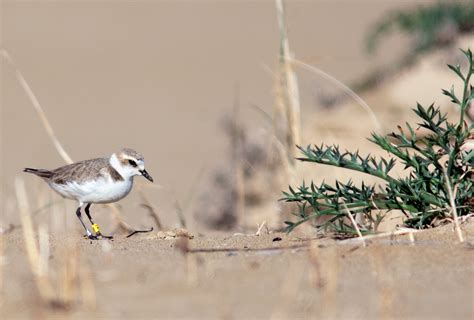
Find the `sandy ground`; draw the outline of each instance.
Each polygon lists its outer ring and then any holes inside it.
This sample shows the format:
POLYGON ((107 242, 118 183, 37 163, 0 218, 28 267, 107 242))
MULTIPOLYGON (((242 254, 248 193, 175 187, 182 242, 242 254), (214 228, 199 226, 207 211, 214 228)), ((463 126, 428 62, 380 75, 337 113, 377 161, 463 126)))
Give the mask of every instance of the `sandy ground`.
MULTIPOLYGON (((66 246, 63 240, 52 236, 50 265, 60 264, 65 247, 79 254, 80 268, 91 269, 92 288, 82 303, 77 301, 66 310, 50 307, 39 299, 27 261, 20 231, 2 237, 5 246, 1 306, 1 319, 31 318, 38 319, 64 318, 163 319, 313 319, 318 318, 363 319, 397 318, 410 319, 471 319, 474 314, 473 278, 474 274, 474 220, 462 225, 467 242, 461 245, 457 242, 452 225, 415 234, 415 244, 411 244, 406 235, 373 240, 365 248, 358 241, 344 242, 327 239, 310 239, 278 233, 258 236, 232 235, 197 235, 187 243, 189 250, 186 256, 180 249, 182 241, 158 239, 155 234, 139 235, 127 239, 119 236, 114 240, 92 242, 75 237, 66 246)), ((63 287, 58 284, 55 289, 59 294, 63 287)))

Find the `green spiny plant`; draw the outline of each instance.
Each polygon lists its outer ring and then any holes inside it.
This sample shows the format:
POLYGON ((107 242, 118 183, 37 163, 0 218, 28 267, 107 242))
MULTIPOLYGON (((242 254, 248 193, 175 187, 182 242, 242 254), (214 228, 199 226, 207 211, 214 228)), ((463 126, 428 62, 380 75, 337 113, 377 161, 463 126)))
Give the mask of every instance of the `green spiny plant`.
POLYGON ((474 28, 474 3, 471 1, 456 1, 442 2, 440 1, 433 4, 418 7, 407 10, 400 10, 389 13, 385 18, 374 26, 367 39, 367 47, 369 51, 374 51, 380 40, 384 38, 386 34, 396 29, 409 35, 414 35, 417 41, 414 45, 414 52, 421 52, 437 46, 452 42, 455 38, 455 34, 472 31, 474 28))
POLYGON ((470 83, 473 72, 473 59, 471 50, 462 51, 469 62, 467 71, 463 74, 460 66, 447 65, 463 82, 462 97, 458 97, 454 91, 454 86, 449 90, 441 91, 460 107, 460 118, 456 124, 448 122, 447 116, 432 104, 427 109, 419 104, 413 110, 421 120, 418 126, 429 130, 425 137, 417 137, 412 126, 406 122, 406 131, 398 125, 398 132, 384 136, 374 133, 369 140, 387 152, 389 156, 385 158, 377 158, 371 155, 363 156, 357 152, 341 151, 339 147, 328 145, 300 147, 303 157, 297 159, 302 161, 334 166, 365 173, 382 179, 383 184, 369 185, 362 183, 359 187, 350 181, 346 183, 336 181, 334 186, 323 182, 319 185, 312 182, 307 186, 304 181, 297 189, 289 187, 289 192, 284 192, 284 201, 297 203, 299 210, 295 214, 297 221, 286 221, 288 232, 299 225, 319 217, 327 217, 326 221, 317 227, 323 230, 346 234, 356 234, 356 229, 347 218, 348 213, 361 222, 361 232, 368 233, 376 231, 386 212, 396 209, 404 213, 406 226, 419 229, 435 226, 440 222, 451 217, 450 197, 453 193, 458 216, 466 215, 474 209, 473 192, 473 174, 474 150, 464 150, 462 146, 472 133, 473 124, 468 125, 464 119, 465 111, 474 98, 474 90, 470 83), (397 162, 403 164, 407 173, 406 177, 399 178, 390 174, 397 162), (451 187, 455 192, 450 192, 451 187))

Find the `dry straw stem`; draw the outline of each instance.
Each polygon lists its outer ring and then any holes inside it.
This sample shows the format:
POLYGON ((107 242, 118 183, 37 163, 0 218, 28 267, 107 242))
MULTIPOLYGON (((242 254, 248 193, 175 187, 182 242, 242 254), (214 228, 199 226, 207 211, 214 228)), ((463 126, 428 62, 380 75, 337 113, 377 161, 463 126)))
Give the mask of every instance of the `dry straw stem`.
MULTIPOLYGON (((0 297, 2 297, 3 293, 3 268, 5 263, 5 257, 4 253, 5 249, 4 241, 5 237, 1 236, 0 237, 0 297)), ((0 301, 0 306, 1 306, 2 303, 0 301)), ((1 301, 3 301, 3 298, 0 300, 1 301)))
POLYGON ((59 306, 66 308, 73 305, 78 299, 86 306, 91 309, 96 308, 96 291, 92 273, 90 269, 90 265, 82 259, 80 252, 77 246, 69 247, 63 247, 61 257, 62 261, 61 266, 61 295, 59 301, 59 306))
POLYGON ((40 267, 42 258, 40 258, 40 254, 36 243, 32 220, 29 214, 30 210, 25 188, 24 181, 18 177, 15 180, 15 189, 22 226, 24 240, 31 271, 32 271, 38 291, 43 301, 48 302, 54 301, 54 295, 52 286, 46 274, 41 273, 40 267))
POLYGON ((142 202, 142 207, 146 208, 148 210, 150 215, 154 221, 159 231, 163 230, 163 226, 161 222, 161 220, 157 212, 159 212, 147 197, 141 186, 138 188, 138 192, 141 198, 142 202))
POLYGON ((376 296, 379 298, 378 305, 378 319, 393 319, 392 313, 394 312, 393 308, 394 292, 394 282, 393 278, 392 273, 387 270, 389 262, 385 255, 383 248, 379 246, 375 246, 369 258, 372 269, 376 279, 377 292, 376 296))
POLYGON ((288 137, 287 139, 288 124, 286 112, 286 106, 284 101, 284 97, 282 81, 281 77, 276 76, 274 80, 274 91, 275 99, 274 103, 272 124, 273 128, 273 134, 276 138, 283 146, 283 155, 282 159, 285 159, 288 163, 292 160, 291 155, 288 154, 288 137))
POLYGON ((198 261, 199 257, 197 255, 187 254, 185 255, 186 259, 186 266, 187 280, 187 284, 192 287, 197 287, 199 283, 198 270, 198 261))
POLYGON ((124 221, 122 217, 119 209, 117 205, 113 204, 107 204, 106 206, 110 209, 116 222, 117 226, 116 228, 123 230, 127 232, 132 232, 137 231, 124 221))
POLYGON ((60 273, 61 275, 60 299, 59 300, 63 306, 69 306, 75 300, 78 289, 78 251, 76 247, 71 249, 64 247, 62 251, 61 258, 62 260, 60 273))
POLYGON ((346 85, 332 76, 318 68, 301 61, 295 59, 291 59, 291 63, 295 65, 303 68, 307 70, 318 74, 335 84, 340 88, 348 95, 356 101, 369 115, 374 125, 376 131, 380 132, 382 128, 380 122, 375 114, 367 103, 358 95, 351 89, 346 85))
POLYGON ((11 57, 5 49, 1 49, 1 52, 4 57, 12 66, 14 68, 17 79, 29 98, 49 136, 59 154, 68 165, 74 162, 72 160, 60 143, 55 134, 37 98, 34 94, 32 90, 20 71, 16 66, 16 65, 11 57))
POLYGON ((416 245, 415 244, 415 238, 413 232, 409 232, 408 235, 411 247, 412 246, 416 245))
POLYGON ((88 263, 83 263, 79 269, 79 277, 81 280, 81 284, 80 291, 81 289, 82 302, 86 307, 88 309, 93 311, 96 307, 96 291, 95 284, 93 278, 92 272, 88 263))
POLYGON ((360 237, 356 238, 353 238, 345 240, 340 241, 340 244, 345 244, 357 242, 363 240, 365 241, 383 238, 396 236, 399 235, 405 235, 411 233, 421 232, 422 230, 403 228, 403 229, 390 232, 383 233, 372 235, 367 235, 362 237, 362 239, 360 237))
POLYGON ((181 228, 186 228, 186 220, 184 214, 184 212, 181 206, 179 201, 176 198, 174 204, 175 208, 178 218, 180 225, 181 228))
POLYGON ((348 209, 344 201, 342 204, 345 211, 354 227, 355 228, 360 240, 361 240, 364 247, 367 245, 363 236, 359 228, 357 223, 348 209))
POLYGON ((236 84, 233 111, 233 117, 232 144, 233 155, 236 197, 235 205, 237 209, 235 209, 237 220, 237 225, 241 227, 245 226, 245 192, 244 177, 242 143, 242 126, 240 118, 240 113, 239 90, 238 86, 236 84))
POLYGON ((272 125, 271 143, 268 146, 270 152, 279 159, 281 159, 283 169, 278 171, 284 179, 283 185, 292 184, 294 179, 296 178, 295 169, 290 162, 294 160, 288 153, 287 149, 282 141, 286 141, 285 136, 286 134, 281 132, 283 127, 287 127, 286 120, 284 124, 279 122, 284 116, 284 110, 285 106, 279 84, 280 77, 273 72, 267 65, 263 64, 263 69, 270 74, 277 85, 276 84, 274 111, 273 117, 256 105, 251 106, 258 111, 271 121, 272 125))
POLYGON ((175 248, 183 254, 186 261, 186 277, 188 286, 195 287, 199 284, 198 272, 198 256, 196 255, 190 254, 191 252, 189 238, 185 237, 180 237, 175 243, 175 248))
POLYGON ((50 245, 47 227, 47 226, 42 224, 38 227, 39 247, 39 251, 40 255, 39 256, 40 258, 38 267, 40 275, 41 274, 48 274, 49 272, 50 245))
POLYGON ((193 202, 194 198, 196 194, 196 191, 199 187, 199 183, 204 172, 205 167, 202 167, 193 181, 189 190, 188 195, 184 201, 184 206, 181 206, 180 202, 177 198, 174 190, 169 188, 164 190, 168 193, 170 199, 174 199, 174 205, 180 226, 183 229, 187 228, 187 223, 186 218, 185 211, 190 210, 189 209, 193 202))
POLYGON ((286 271, 286 276, 281 286, 280 294, 280 298, 275 305, 276 307, 273 311, 270 319, 284 319, 291 318, 290 314, 290 310, 291 305, 295 302, 299 289, 302 276, 304 273, 302 269, 302 265, 291 261, 290 260, 287 272, 286 271))
POLYGON ((339 275, 340 267, 338 259, 338 253, 337 248, 334 247, 324 251, 326 251, 324 255, 320 260, 325 262, 321 266, 321 273, 324 283, 322 294, 322 300, 320 304, 322 306, 320 319, 335 319, 337 310, 337 290, 339 282, 339 275))
POLYGON ((324 283, 321 272, 321 264, 320 262, 321 254, 320 250, 316 241, 312 241, 308 252, 309 260, 311 267, 309 275, 312 286, 316 288, 323 288, 324 284, 324 283))
POLYGON ((452 215, 454 220, 456 232, 459 240, 459 242, 463 243, 464 242, 464 238, 461 230, 457 213, 457 210, 456 205, 454 200, 455 198, 455 194, 453 191, 451 184, 450 179, 447 173, 446 168, 444 168, 443 172, 444 174, 450 202, 452 215))
POLYGON ((258 227, 256 234, 254 235, 259 236, 262 234, 269 234, 269 231, 267 226, 267 222, 265 221, 264 221, 260 224, 261 225, 257 224, 257 229, 258 227))
POLYGON ((275 0, 280 36, 280 73, 282 77, 282 81, 285 88, 286 104, 286 111, 288 130, 287 134, 288 140, 288 151, 290 158, 294 158, 296 156, 297 150, 295 146, 300 144, 301 140, 300 105, 300 100, 297 77, 291 65, 292 55, 290 50, 285 20, 285 14, 283 0, 275 0))

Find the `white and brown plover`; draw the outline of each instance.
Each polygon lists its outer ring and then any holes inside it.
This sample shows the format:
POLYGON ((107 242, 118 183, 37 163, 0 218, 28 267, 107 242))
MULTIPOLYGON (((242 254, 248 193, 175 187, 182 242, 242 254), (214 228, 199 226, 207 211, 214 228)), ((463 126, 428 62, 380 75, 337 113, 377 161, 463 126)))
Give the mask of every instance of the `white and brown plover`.
POLYGON ((89 210, 91 205, 99 203, 102 204, 115 202, 125 197, 131 190, 134 176, 143 176, 153 183, 153 179, 145 169, 143 156, 134 150, 125 148, 109 157, 99 158, 81 161, 52 170, 25 168, 24 172, 32 173, 44 179, 52 189, 65 198, 77 200, 79 204, 76 214, 85 230, 87 238, 95 240, 102 238, 113 238, 109 236, 103 236, 98 225, 94 223, 89 210), (81 216, 81 208, 85 205, 85 212, 91 224, 94 234, 87 228, 81 216))

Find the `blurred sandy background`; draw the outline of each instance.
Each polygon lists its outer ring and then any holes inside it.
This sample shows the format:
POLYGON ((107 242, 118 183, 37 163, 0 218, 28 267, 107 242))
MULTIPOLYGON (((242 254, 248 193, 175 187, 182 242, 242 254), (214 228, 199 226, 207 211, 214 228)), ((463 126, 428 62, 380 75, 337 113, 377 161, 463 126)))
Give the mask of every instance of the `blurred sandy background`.
MULTIPOLYGON (((8 50, 36 94, 60 140, 75 161, 109 154, 124 146, 136 148, 145 155, 149 171, 164 188, 147 190, 170 223, 175 223, 173 201, 186 199, 201 171, 208 172, 215 165, 226 161, 226 142, 221 125, 222 116, 231 112, 237 84, 244 122, 256 126, 262 126, 262 116, 250 106, 255 105, 271 114, 274 96, 272 90, 274 81, 270 72, 276 66, 279 42, 274 1, 2 1, 2 46, 8 50)), ((411 5, 412 1, 287 1, 287 14, 290 44, 297 58, 319 67, 340 80, 350 83, 382 64, 388 64, 406 50, 403 39, 393 37, 384 43, 378 55, 367 58, 362 44, 369 26, 390 9, 411 5)), ((2 112, 1 116, 2 146, 1 182, 3 198, 12 199, 12 179, 25 167, 53 168, 64 164, 49 140, 28 99, 16 80, 13 69, 2 60, 2 112)), ((325 82, 314 75, 301 72, 300 87, 303 105, 303 120, 318 106, 314 97, 318 84, 325 82)), ((26 177, 28 183, 36 183, 35 177, 26 177)), ((125 199, 121 204, 132 207, 129 200, 125 199)), ((16 217, 6 216, 4 223, 16 217)))
MULTIPOLYGON (((155 232, 127 238, 116 232, 114 241, 84 241, 75 213, 75 202, 60 200, 36 177, 20 173, 24 167, 54 168, 63 165, 28 99, 16 79, 14 69, 1 58, 1 114, 0 317, 41 319, 88 318, 201 318, 238 319, 245 318, 352 318, 369 319, 392 318, 473 318, 473 222, 462 224, 467 243, 458 244, 451 225, 414 234, 415 243, 404 236, 377 239, 365 248, 356 242, 314 238, 314 228, 300 229, 290 234, 264 232, 255 236, 256 223, 282 221, 275 194, 267 193, 264 202, 245 208, 249 228, 210 233, 193 225, 196 219, 194 207, 211 211, 211 202, 188 201, 210 190, 217 168, 232 166, 223 118, 231 116, 238 86, 241 116, 246 129, 257 133, 270 130, 268 120, 258 108, 271 115, 275 97, 274 74, 278 59, 279 39, 274 1, 0 1, 1 46, 9 51, 40 101, 60 141, 75 161, 107 155, 127 145, 145 154, 147 168, 162 188, 144 188, 168 230, 178 224, 175 202, 180 202, 194 238, 184 241, 155 232), (25 179, 32 213, 32 229, 38 234, 42 265, 59 301, 42 298, 35 263, 28 259, 26 224, 20 225, 12 180, 19 174, 25 179), (48 203, 57 204, 37 214, 34 210, 48 203), (16 228, 7 229, 9 224, 18 224, 16 228)), ((395 35, 385 38, 375 57, 365 54, 364 41, 370 26, 391 10, 435 1, 289 1, 285 1, 291 49, 298 59, 318 67, 351 87, 374 70, 389 66, 414 49, 408 39, 395 35)), ((376 114, 385 133, 395 129, 395 125, 416 121, 410 109, 418 101, 425 105, 435 102, 454 117, 458 114, 442 95, 440 89, 459 84, 445 65, 462 61, 457 48, 474 48, 474 35, 462 35, 454 45, 425 54, 378 86, 360 93, 376 114)), ((366 112, 352 100, 340 99, 330 108, 321 103, 324 98, 340 98, 339 89, 308 70, 297 69, 302 105, 302 143, 334 144, 368 153, 383 154, 365 139, 375 128, 366 112)), ((372 181, 370 177, 334 168, 305 164, 299 165, 291 183, 298 184, 302 179, 372 181)), ((120 202, 125 221, 136 228, 153 225, 134 188, 131 195, 120 202)), ((115 228, 104 206, 96 206, 92 214, 106 235, 115 228)), ((254 176, 245 187, 247 193, 265 194, 267 180, 254 176)), ((145 179, 136 179, 138 187, 151 186, 145 179)))

